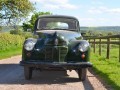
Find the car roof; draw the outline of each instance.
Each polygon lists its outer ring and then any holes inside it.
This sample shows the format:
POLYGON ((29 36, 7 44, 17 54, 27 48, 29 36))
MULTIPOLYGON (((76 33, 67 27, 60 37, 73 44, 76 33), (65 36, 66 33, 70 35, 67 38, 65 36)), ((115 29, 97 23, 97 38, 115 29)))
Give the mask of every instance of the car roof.
POLYGON ((64 15, 42 15, 38 17, 38 19, 41 18, 65 18, 74 19, 78 20, 76 17, 64 15))

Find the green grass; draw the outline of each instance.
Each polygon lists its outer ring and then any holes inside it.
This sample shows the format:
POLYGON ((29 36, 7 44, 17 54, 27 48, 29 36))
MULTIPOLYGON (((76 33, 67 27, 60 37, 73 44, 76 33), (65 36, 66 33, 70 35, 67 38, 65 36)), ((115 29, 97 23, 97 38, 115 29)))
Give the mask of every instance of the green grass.
POLYGON ((22 53, 21 47, 17 48, 12 48, 8 50, 4 51, 0 51, 0 60, 3 59, 8 58, 12 56, 19 55, 22 53))
POLYGON ((96 51, 97 53, 93 54, 95 53, 91 53, 91 61, 93 64, 93 69, 97 75, 98 74, 103 80, 104 82, 113 87, 114 90, 120 90, 120 69, 119 54, 118 56, 119 52, 119 49, 117 48, 111 48, 110 55, 110 59, 106 59, 106 50, 104 49, 102 49, 102 54, 100 57, 98 54, 98 50, 96 51))
POLYGON ((25 37, 20 35, 16 35, 8 33, 0 33, 0 59, 2 59, 17 55, 21 54, 21 48, 25 39, 25 37))

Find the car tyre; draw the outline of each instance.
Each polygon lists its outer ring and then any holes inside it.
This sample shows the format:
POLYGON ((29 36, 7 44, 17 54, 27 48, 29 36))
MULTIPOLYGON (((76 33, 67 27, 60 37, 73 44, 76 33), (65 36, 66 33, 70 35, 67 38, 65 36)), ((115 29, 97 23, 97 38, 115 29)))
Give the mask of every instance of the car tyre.
POLYGON ((24 66, 24 75, 26 80, 30 80, 32 77, 32 68, 30 67, 24 66))
POLYGON ((84 81, 86 78, 87 69, 86 68, 82 68, 78 70, 78 76, 80 81, 84 81))

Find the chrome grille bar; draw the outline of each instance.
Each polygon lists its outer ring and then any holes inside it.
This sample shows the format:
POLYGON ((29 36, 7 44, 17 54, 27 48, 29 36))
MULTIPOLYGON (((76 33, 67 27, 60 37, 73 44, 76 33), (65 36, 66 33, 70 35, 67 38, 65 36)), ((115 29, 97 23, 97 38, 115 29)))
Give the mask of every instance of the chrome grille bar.
POLYGON ((62 46, 50 47, 51 46, 47 47, 46 46, 45 53, 45 60, 47 61, 51 61, 64 62, 65 57, 68 51, 68 47, 62 46))

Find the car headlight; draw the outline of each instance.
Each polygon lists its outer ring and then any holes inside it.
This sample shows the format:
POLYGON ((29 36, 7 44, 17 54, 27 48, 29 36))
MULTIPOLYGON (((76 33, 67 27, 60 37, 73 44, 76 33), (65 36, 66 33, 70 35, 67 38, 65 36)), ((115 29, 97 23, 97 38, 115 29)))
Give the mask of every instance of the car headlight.
POLYGON ((33 49, 35 44, 36 43, 32 41, 28 41, 24 44, 24 48, 28 51, 34 50, 33 49))
POLYGON ((79 44, 78 48, 79 50, 79 51, 83 52, 87 51, 89 47, 89 43, 87 42, 85 43, 79 44))

